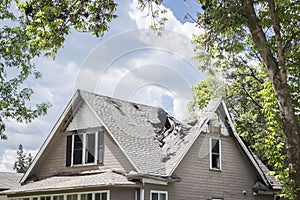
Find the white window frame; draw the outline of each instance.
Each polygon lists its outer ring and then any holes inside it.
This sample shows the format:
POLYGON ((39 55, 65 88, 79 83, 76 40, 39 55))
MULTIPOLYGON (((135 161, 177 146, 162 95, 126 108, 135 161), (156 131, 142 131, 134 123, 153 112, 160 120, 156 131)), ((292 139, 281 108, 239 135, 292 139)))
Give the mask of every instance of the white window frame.
POLYGON ((110 200, 110 190, 102 190, 98 191, 85 192, 73 193, 68 193, 54 194, 35 196, 37 195, 33 196, 30 196, 14 198, 8 198, 8 200, 21 200, 25 198, 27 198, 31 200, 33 200, 33 198, 38 198, 38 200, 41 200, 41 196, 42 197, 50 196, 50 199, 53 200, 53 196, 64 196, 64 200, 67 200, 67 195, 72 195, 76 194, 77 196, 77 200, 81 200, 81 194, 88 194, 92 193, 92 200, 95 200, 95 194, 98 193, 106 193, 107 195, 107 200, 110 200))
MULTIPOLYGON (((158 194, 158 198, 159 198, 160 198, 159 194, 166 194, 166 200, 168 200, 168 192, 167 191, 155 190, 150 190, 150 200, 152 200, 152 195, 153 193, 157 193, 158 194)), ((159 199, 157 199, 159 200, 161 199, 159 199)))
POLYGON ((97 164, 98 152, 98 138, 99 132, 81 132, 83 133, 74 134, 72 135, 71 154, 71 167, 76 166, 82 166, 95 165, 97 164), (89 134, 95 134, 95 145, 94 154, 95 152, 94 158, 94 162, 92 163, 85 163, 86 153, 86 135, 89 134), (82 163, 80 164, 73 164, 74 154, 74 139, 75 135, 83 135, 82 148, 82 163))
POLYGON ((209 152, 210 166, 210 170, 212 170, 221 171, 222 169, 222 150, 221 139, 217 138, 210 138, 209 143, 209 152), (219 142, 219 161, 220 167, 218 168, 212 167, 212 153, 213 155, 212 150, 212 140, 218 140, 219 142))

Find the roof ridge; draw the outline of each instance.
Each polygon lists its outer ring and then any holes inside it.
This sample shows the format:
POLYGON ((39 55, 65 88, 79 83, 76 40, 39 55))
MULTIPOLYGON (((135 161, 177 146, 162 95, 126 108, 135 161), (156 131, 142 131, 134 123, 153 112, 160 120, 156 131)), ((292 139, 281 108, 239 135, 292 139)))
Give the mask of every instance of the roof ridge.
POLYGON ((116 97, 106 95, 97 93, 95 92, 85 90, 81 89, 78 89, 79 94, 84 93, 101 97, 115 100, 120 101, 124 103, 134 104, 142 106, 144 106, 152 108, 161 109, 165 111, 167 114, 167 110, 166 112, 162 107, 150 105, 138 102, 135 102, 131 100, 127 100, 116 97))

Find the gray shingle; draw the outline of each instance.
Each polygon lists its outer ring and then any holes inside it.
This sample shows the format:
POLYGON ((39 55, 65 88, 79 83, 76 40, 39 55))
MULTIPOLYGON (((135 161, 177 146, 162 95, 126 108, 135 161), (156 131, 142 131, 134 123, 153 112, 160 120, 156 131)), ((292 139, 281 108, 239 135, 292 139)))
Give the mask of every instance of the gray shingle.
POLYGON ((198 135, 201 131, 201 127, 205 120, 215 111, 220 99, 211 102, 201 117, 193 127, 178 121, 170 116, 161 108, 134 103, 83 91, 80 91, 80 95, 85 101, 95 112, 104 124, 113 137, 124 151, 125 155, 129 158, 136 167, 139 173, 160 176, 170 176, 173 170, 189 148, 198 135), (167 117, 181 128, 176 135, 171 133, 165 138, 163 147, 160 147, 161 143, 156 138, 157 134, 163 130, 167 117))
POLYGON ((90 187, 113 186, 111 185, 120 186, 135 186, 136 183, 127 180, 126 176, 119 173, 116 173, 112 171, 106 171, 101 173, 91 174, 85 174, 70 176, 56 176, 52 177, 42 180, 26 184, 13 190, 9 190, 4 192, 6 194, 12 194, 30 192, 51 191, 55 191, 73 189, 78 189, 83 188, 90 187))
POLYGON ((261 168, 270 184, 271 184, 272 188, 276 190, 280 190, 281 189, 281 185, 282 185, 280 181, 275 178, 276 177, 272 175, 271 176, 270 171, 266 165, 254 154, 253 155, 254 157, 260 168, 261 168))
POLYGON ((13 189, 20 186, 20 184, 19 182, 23 175, 24 174, 18 173, 4 172, 0 172, 0 190, 11 189, 13 189))

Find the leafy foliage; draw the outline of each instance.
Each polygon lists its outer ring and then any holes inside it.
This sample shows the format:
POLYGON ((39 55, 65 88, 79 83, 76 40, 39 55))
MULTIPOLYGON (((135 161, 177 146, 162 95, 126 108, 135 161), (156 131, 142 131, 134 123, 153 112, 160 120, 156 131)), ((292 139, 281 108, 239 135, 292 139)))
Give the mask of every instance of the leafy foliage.
MULTIPOLYGON (((199 13, 197 21, 199 27, 203 28, 206 32, 195 39, 195 43, 199 45, 199 50, 204 47, 205 51, 200 50, 196 58, 203 63, 200 69, 222 73, 226 79, 226 97, 238 131, 252 148, 265 160, 267 160, 274 173, 283 183, 282 195, 287 199, 300 199, 299 189, 300 183, 299 143, 300 139, 299 134, 299 57, 300 52, 299 36, 299 19, 300 5, 293 1, 254 1, 248 0, 232 1, 213 0, 209 1, 201 0, 200 2, 204 11, 199 13)), ((207 96, 197 97, 205 100, 207 96)), ((206 87, 201 89, 206 93, 206 87)))
POLYGON ((27 157, 27 153, 25 153, 22 145, 20 144, 17 151, 17 158, 14 164, 14 165, 13 169, 16 170, 17 173, 25 173, 27 171, 31 164, 33 159, 31 154, 29 153, 27 157))
POLYGON ((25 84, 26 80, 30 77, 38 78, 42 77, 31 60, 36 57, 44 55, 54 58, 58 50, 62 47, 66 37, 70 33, 72 28, 78 31, 89 32, 97 36, 102 36, 109 27, 108 23, 116 17, 115 13, 117 5, 113 0, 96 1, 92 0, 4 0, 0 2, 0 18, 1 22, 0 37, 0 139, 6 139, 5 130, 5 119, 13 119, 19 122, 23 122, 28 123, 37 117, 46 113, 50 105, 48 102, 35 105, 31 105, 30 101, 33 91, 30 87, 25 84))

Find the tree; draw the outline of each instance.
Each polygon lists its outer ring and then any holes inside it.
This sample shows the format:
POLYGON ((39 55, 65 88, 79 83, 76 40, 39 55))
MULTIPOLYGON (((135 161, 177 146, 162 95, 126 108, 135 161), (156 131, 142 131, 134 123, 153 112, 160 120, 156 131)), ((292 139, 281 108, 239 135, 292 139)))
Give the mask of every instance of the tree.
POLYGON ((16 170, 17 173, 25 173, 28 169, 29 168, 31 163, 32 163, 32 155, 29 153, 27 157, 27 153, 24 152, 23 148, 24 147, 20 144, 17 151, 17 158, 14 164, 14 165, 13 169, 16 170))
MULTIPOLYGON (((249 69, 257 69, 259 75, 265 74, 264 82, 257 85, 264 88, 260 93, 263 104, 259 104, 264 115, 265 119, 258 118, 266 125, 269 135, 280 130, 274 135, 283 134, 287 155, 286 161, 288 165, 286 172, 291 181, 287 184, 295 191, 296 199, 300 199, 300 179, 300 150, 299 115, 295 115, 299 112, 299 72, 300 54, 299 42, 300 32, 299 28, 300 8, 299 2, 294 0, 268 0, 264 1, 244 0, 199 0, 203 10, 198 12, 198 17, 195 21, 199 27, 204 28, 206 32, 195 39, 195 43, 206 48, 205 55, 209 56, 215 67, 222 73, 233 71, 232 68, 240 69, 254 62, 256 66, 249 69)), ((69 34, 72 27, 76 30, 91 32, 97 36, 101 36, 108 28, 108 24, 115 16, 116 5, 113 0, 98 1, 86 0, 72 0, 68 1, 58 0, 5 0, 0 3, 0 20, 11 20, 15 24, 1 27, 0 70, 1 89, 0 106, 0 137, 5 137, 3 131, 5 127, 3 119, 8 118, 14 118, 20 121, 30 121, 37 116, 46 112, 47 104, 38 105, 36 109, 28 109, 26 103, 30 98, 33 91, 25 87, 23 92, 20 87, 29 75, 40 76, 31 63, 31 59, 42 54, 54 57, 58 49, 62 47, 65 37, 69 34), (13 79, 8 78, 7 68, 19 69, 19 74, 13 79), (10 10, 12 3, 16 3, 20 13, 16 16, 10 10)), ((163 0, 139 0, 142 8, 149 8, 150 16, 156 19, 166 10, 155 10, 153 6, 161 4, 163 0)), ((159 20, 153 20, 159 25, 152 27, 159 28, 167 18, 163 17, 159 20)), ((200 51, 197 58, 201 60, 204 52, 200 51)), ((246 92, 247 88, 240 88, 246 92)), ((292 199, 294 195, 286 197, 292 199)))
POLYGON ((253 123, 260 124, 256 127, 264 134, 255 134, 255 141, 265 150, 265 154, 271 163, 279 165, 279 160, 287 162, 286 168, 277 165, 282 171, 278 175, 285 184, 283 194, 286 199, 300 199, 300 139, 299 126, 300 122, 299 113, 299 84, 300 78, 299 71, 300 59, 299 32, 300 6, 298 1, 284 1, 268 0, 264 1, 242 0, 201 0, 203 12, 199 12, 196 21, 199 27, 204 28, 206 32, 198 36, 194 42, 201 47, 205 46, 205 52, 200 51, 196 57, 205 64, 209 56, 211 65, 203 65, 203 70, 212 66, 217 70, 233 81, 229 86, 239 90, 226 90, 231 92, 232 101, 236 102, 232 108, 237 109, 236 124, 242 120, 243 114, 251 114, 242 109, 252 109, 252 113, 257 108, 260 113, 255 120, 252 116, 253 123), (277 158, 272 152, 274 145, 283 157, 277 158), (243 97, 237 95, 236 91, 243 91, 243 97), (286 158, 282 153, 286 150, 286 158), (240 80, 244 77, 249 79, 240 80))
POLYGON ((48 102, 35 105, 30 105, 30 99, 33 93, 32 89, 23 83, 31 76, 40 79, 41 75, 32 63, 32 59, 41 55, 55 57, 56 52, 61 48, 65 39, 66 35, 70 34, 72 28, 78 31, 90 32, 96 36, 100 36, 109 28, 108 23, 117 16, 113 14, 115 12, 117 4, 110 0, 101 1, 81 0, 60 1, 60 0, 4 0, 0 2, 0 64, 0 139, 6 139, 7 135, 4 133, 5 129, 5 119, 14 119, 19 122, 24 122, 28 123, 37 117, 46 113, 50 105, 48 102), (18 10, 13 10, 16 6, 18 10))

